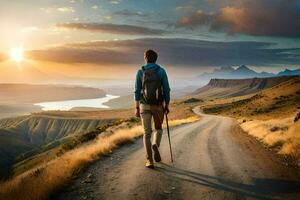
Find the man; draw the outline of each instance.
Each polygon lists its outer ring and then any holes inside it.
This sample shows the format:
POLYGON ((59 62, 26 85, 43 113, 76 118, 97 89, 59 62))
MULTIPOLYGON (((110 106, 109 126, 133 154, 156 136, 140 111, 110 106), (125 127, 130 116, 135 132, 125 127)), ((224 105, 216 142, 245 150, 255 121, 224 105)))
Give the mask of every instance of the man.
POLYGON ((154 168, 153 157, 156 162, 160 162, 161 160, 160 154, 158 148, 159 148, 162 135, 163 131, 162 129, 162 125, 164 117, 164 113, 169 113, 170 89, 167 75, 165 70, 156 63, 158 56, 156 52, 152 50, 147 50, 144 54, 145 65, 137 71, 135 86, 136 116, 141 117, 142 123, 144 130, 144 134, 143 139, 146 152, 146 167, 150 168, 154 168), (152 143, 151 145, 152 125, 151 127, 152 118, 153 118, 156 131, 154 134, 152 143))

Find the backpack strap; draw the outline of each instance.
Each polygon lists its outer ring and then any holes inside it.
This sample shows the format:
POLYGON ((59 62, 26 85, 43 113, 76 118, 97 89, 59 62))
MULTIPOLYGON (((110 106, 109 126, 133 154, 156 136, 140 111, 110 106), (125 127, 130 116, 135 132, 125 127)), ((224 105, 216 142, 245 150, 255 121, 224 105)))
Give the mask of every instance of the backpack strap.
POLYGON ((144 78, 145 68, 143 65, 141 68, 143 74, 142 81, 142 91, 144 91, 145 87, 144 82, 144 78))

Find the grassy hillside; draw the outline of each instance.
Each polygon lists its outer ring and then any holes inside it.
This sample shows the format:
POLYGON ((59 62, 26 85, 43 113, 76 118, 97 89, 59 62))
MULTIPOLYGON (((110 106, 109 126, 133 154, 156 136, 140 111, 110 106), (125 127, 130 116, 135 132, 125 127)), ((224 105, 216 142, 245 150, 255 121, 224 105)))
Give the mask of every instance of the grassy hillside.
POLYGON ((291 116, 295 115, 300 107, 300 76, 290 77, 290 79, 275 86, 250 95, 247 95, 233 98, 229 98, 226 100, 221 100, 217 101, 211 106, 207 106, 204 110, 205 112, 232 116, 237 117, 241 117, 251 119, 268 119, 274 117, 278 118, 282 118, 291 116))
MULTIPOLYGON (((12 172, 14 174, 19 174, 39 164, 53 159, 60 155, 66 150, 71 149, 95 137, 100 131, 108 125, 118 123, 123 120, 132 120, 134 116, 134 109, 92 111, 48 111, 30 114, 32 115, 14 118, 0 119, 0 154, 4 156, 0 160, 0 167, 3 173, 7 173, 8 168, 13 165, 12 172)), ((194 115, 192 108, 195 104, 189 104, 179 101, 171 103, 170 108, 171 112, 169 116, 170 120, 186 119, 194 115)))
POLYGON ((285 159, 290 160, 300 166, 300 120, 296 120, 295 116, 300 112, 300 76, 296 76, 292 77, 289 77, 289 80, 250 95, 246 95, 232 98, 218 99, 210 102, 203 106, 204 113, 224 115, 236 118, 240 122, 242 129, 259 140, 267 146, 275 151, 279 154, 283 155, 285 159))
POLYGON ((7 172, 9 171, 10 167, 15 161, 15 157, 20 154, 27 151, 28 151, 35 147, 27 140, 27 138, 22 135, 18 134, 16 134, 7 130, 0 130, 0 158, 1 156, 0 163, 0 180, 2 176, 3 177, 7 176, 7 172))
MULTIPOLYGON (((56 191, 65 187, 67 183, 79 173, 80 173, 83 168, 101 157, 111 153, 115 149, 124 144, 133 142, 137 138, 143 136, 143 128, 137 124, 137 121, 129 119, 124 121, 122 123, 107 129, 104 128, 99 130, 98 129, 86 134, 94 134, 97 136, 92 139, 69 151, 65 152, 61 155, 50 160, 44 159, 44 162, 22 173, 3 183, 0 183, 0 198, 3 199, 49 199, 56 191)), ((170 120, 170 127, 176 126, 197 121, 200 118, 194 116, 184 119, 174 120, 170 120)), ((165 129, 165 124, 162 125, 165 129)))
POLYGON ((69 118, 63 118, 39 115, 31 115, 26 117, 21 117, 10 119, 4 119, 0 120, 0 153, 1 157, 0 162, 0 171, 3 173, 7 172, 10 166, 18 160, 22 160, 36 155, 53 148, 63 143, 65 143, 70 139, 77 135, 80 135, 89 131, 94 130, 98 127, 100 127, 113 121, 113 119, 91 119, 69 118))

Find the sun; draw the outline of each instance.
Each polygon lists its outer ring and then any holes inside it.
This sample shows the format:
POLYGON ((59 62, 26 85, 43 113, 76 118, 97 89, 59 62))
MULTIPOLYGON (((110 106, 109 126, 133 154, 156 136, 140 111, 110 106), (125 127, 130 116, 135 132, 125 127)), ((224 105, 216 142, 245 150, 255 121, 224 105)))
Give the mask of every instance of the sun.
POLYGON ((10 55, 11 59, 17 62, 21 62, 24 58, 24 54, 23 49, 22 47, 15 47, 17 48, 13 48, 10 53, 10 55))

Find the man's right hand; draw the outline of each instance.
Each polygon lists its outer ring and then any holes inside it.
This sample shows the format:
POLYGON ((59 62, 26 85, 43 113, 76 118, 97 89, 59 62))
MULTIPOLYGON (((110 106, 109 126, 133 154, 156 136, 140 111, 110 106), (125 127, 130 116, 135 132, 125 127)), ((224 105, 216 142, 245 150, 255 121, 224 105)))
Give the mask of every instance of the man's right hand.
POLYGON ((140 118, 140 110, 138 106, 135 111, 135 115, 136 117, 140 118))
POLYGON ((165 104, 164 109, 165 114, 167 114, 171 111, 169 111, 169 107, 170 106, 166 105, 165 104))

